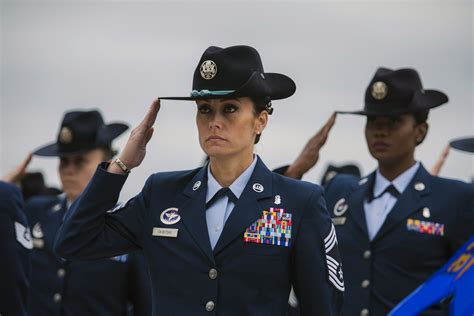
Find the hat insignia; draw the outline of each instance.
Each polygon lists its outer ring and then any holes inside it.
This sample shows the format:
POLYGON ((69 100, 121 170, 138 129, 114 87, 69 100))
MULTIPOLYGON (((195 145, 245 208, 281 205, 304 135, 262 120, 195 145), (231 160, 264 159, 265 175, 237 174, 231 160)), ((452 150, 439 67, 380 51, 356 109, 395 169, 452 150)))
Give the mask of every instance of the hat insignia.
POLYGON ((62 127, 59 134, 59 141, 64 144, 70 144, 73 138, 73 134, 71 129, 67 127, 62 127))
POLYGON ((381 100, 385 98, 387 94, 388 90, 387 85, 383 82, 379 81, 374 83, 373 82, 371 94, 376 100, 381 100))
POLYGON ((217 70, 217 66, 214 61, 210 60, 207 60, 203 62, 200 67, 200 73, 203 79, 210 80, 212 79, 216 76, 217 70))

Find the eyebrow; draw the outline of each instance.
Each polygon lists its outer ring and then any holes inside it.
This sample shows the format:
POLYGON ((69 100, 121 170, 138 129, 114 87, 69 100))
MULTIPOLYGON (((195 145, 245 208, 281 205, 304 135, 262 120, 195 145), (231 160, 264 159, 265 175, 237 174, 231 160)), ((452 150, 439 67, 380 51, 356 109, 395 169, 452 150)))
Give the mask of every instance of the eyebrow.
POLYGON ((233 100, 239 102, 237 103, 241 103, 239 99, 237 98, 223 98, 218 100, 222 101, 221 102, 233 100))

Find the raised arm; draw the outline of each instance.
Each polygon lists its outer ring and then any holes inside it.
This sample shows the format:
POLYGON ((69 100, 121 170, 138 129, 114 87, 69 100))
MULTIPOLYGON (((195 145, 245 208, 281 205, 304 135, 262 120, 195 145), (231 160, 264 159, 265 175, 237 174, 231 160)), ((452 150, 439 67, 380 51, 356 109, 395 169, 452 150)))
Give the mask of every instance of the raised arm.
POLYGON ((309 140, 296 160, 284 171, 284 175, 292 178, 299 179, 315 165, 319 159, 319 154, 321 149, 326 142, 330 131, 335 123, 336 117, 336 113, 333 113, 322 128, 313 136, 309 140))

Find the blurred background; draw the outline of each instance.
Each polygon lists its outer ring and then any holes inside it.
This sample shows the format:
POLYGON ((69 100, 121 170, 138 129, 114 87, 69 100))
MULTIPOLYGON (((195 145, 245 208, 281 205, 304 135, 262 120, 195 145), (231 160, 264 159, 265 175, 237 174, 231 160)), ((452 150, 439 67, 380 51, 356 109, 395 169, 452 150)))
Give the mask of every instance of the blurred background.
MULTIPOLYGON (((225 46, 244 44, 254 46, 260 52, 266 72, 282 72, 296 80, 297 93, 289 99, 274 102, 275 110, 256 150, 270 169, 290 163, 296 158, 307 141, 323 124, 334 110, 356 110, 362 108, 366 86, 379 65, 390 68, 413 67, 419 71, 425 88, 440 89, 449 95, 450 103, 431 111, 429 119, 430 128, 427 139, 417 150, 417 157, 430 170, 450 139, 474 135, 473 80, 473 1, 467 1, 201 1, 1 1, 1 95, 0 118, 0 176, 17 166, 30 151, 55 140, 64 111, 79 108, 99 108, 107 122, 124 121, 135 126, 143 117, 153 99, 159 96, 184 96, 190 93, 193 71, 203 51, 210 45, 225 46)), ((198 142, 195 120, 196 107, 193 102, 163 101, 157 121, 155 134, 148 147, 147 157, 141 167, 133 171, 122 193, 125 200, 140 190, 149 174, 160 171, 196 168, 203 163, 204 155, 198 142)), ((328 163, 359 163, 364 175, 377 167, 366 147, 364 133, 365 118, 357 116, 340 115, 321 154, 320 161, 303 179, 317 183, 328 163)), ((452 150, 440 175, 470 181, 474 173, 474 155, 452 150)), ((44 171, 47 184, 59 187, 57 172, 58 159, 34 157, 29 169, 44 171)), ((122 148, 128 137, 128 132, 114 143, 116 148, 122 148)))

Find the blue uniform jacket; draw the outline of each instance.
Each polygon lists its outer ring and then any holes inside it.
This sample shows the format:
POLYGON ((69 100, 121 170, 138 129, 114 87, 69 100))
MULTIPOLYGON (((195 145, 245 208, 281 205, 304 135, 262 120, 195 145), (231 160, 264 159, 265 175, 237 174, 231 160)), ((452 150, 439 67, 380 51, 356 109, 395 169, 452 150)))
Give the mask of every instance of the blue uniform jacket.
POLYGON ((136 315, 151 315, 151 287, 147 270, 142 254, 133 254, 93 261, 69 261, 63 259, 54 252, 54 242, 67 208, 66 199, 62 196, 42 196, 32 198, 27 202, 26 213, 31 227, 34 247, 31 254, 32 266, 31 288, 28 303, 28 315, 32 316, 37 315, 127 315, 132 304, 136 315))
MULTIPOLYGON (((431 176, 421 165, 412 181, 401 195, 373 240, 369 241, 363 202, 372 189, 375 173, 360 180, 354 176, 338 175, 326 187, 326 200, 337 231, 346 281, 346 294, 343 315, 385 315, 401 301, 447 262, 469 237, 474 231, 474 186, 458 181, 431 176)), ((438 305, 425 315, 444 315, 448 312, 438 305)))
POLYGON ((19 316, 26 315, 27 309, 27 297, 29 285, 30 271, 30 262, 29 253, 32 246, 30 233, 26 218, 23 212, 23 199, 20 192, 15 186, 0 181, 0 255, 1 259, 0 278, 0 315, 7 316, 19 316))
MULTIPOLYGON (((329 274, 333 277, 336 273, 328 272, 327 261, 336 257, 337 249, 330 219, 320 186, 294 180, 272 173, 259 158, 253 174, 226 223, 215 249, 211 249, 205 215, 205 202, 207 182, 207 168, 199 168, 195 170, 153 174, 147 181, 141 193, 113 213, 107 212, 117 201, 126 176, 108 173, 104 169, 107 165, 101 165, 81 197, 72 206, 58 236, 56 249, 62 256, 72 260, 113 256, 137 249, 143 249, 150 268, 153 290, 154 315, 216 315, 277 316, 285 315, 292 283, 298 296, 303 315, 337 315, 341 304, 342 292, 335 288, 335 280, 329 281, 329 274), (244 233, 255 231, 265 234, 265 223, 261 231, 253 229, 267 219, 267 231, 283 229, 283 225, 291 226, 291 236, 287 234, 279 240, 287 245, 273 245, 279 241, 270 239, 268 244, 244 241, 244 233), (172 224, 161 216, 170 208, 179 210, 172 224), (331 249, 327 254, 324 239, 328 236, 333 238, 327 242, 331 249), (271 209, 282 216, 262 213, 271 209)), ((339 266, 339 281, 343 286, 342 273, 339 266)), ((260 238, 251 234, 249 240, 260 238)), ((331 270, 338 264, 332 263, 331 270)))

